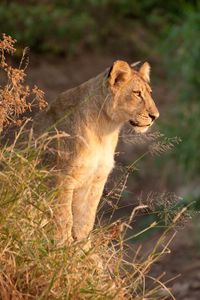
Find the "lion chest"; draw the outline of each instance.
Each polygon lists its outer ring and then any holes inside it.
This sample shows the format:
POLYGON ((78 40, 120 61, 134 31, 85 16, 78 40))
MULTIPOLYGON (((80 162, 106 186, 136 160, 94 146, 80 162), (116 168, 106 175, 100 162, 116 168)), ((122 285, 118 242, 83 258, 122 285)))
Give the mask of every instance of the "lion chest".
POLYGON ((90 146, 81 156, 79 160, 79 165, 78 178, 79 176, 78 182, 79 180, 80 185, 87 184, 93 182, 98 182, 105 181, 110 173, 114 166, 114 155, 116 143, 114 144, 113 144, 111 139, 111 141, 107 140, 100 144, 90 145, 90 146))
POLYGON ((108 148, 101 148, 103 149, 99 149, 96 153, 92 153, 91 155, 91 158, 89 163, 89 167, 91 171, 91 175, 93 179, 93 180, 100 181, 106 179, 109 174, 113 168, 114 166, 114 151, 110 151, 112 150, 108 148))

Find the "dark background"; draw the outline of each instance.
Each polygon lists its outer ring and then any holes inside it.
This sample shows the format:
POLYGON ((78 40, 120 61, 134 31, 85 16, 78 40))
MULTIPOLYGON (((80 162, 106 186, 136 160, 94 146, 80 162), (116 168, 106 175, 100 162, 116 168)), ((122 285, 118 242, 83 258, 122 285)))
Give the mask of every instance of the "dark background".
MULTIPOLYGON (((66 1, 34 0, 32 1, 1 1, 0 8, 0 31, 10 35, 18 41, 18 50, 16 54, 16 61, 21 57, 23 47, 30 47, 28 75, 27 80, 32 85, 36 84, 45 91, 47 100, 51 101, 61 92, 94 76, 109 66, 117 59, 123 59, 131 63, 135 61, 148 61, 152 67, 151 80, 154 98, 160 111, 160 118, 153 130, 159 130, 168 137, 180 137, 182 142, 175 146, 173 150, 158 157, 148 155, 136 165, 139 170, 130 174, 127 189, 123 194, 122 203, 136 203, 141 193, 146 197, 149 193, 176 193, 185 204, 195 202, 190 210, 196 213, 200 205, 200 121, 200 101, 199 97, 200 77, 200 2, 196 1, 122 0, 76 0, 66 1)), ((172 276, 182 272, 181 277, 172 284, 173 290, 178 299, 200 299, 200 250, 199 225, 198 218, 194 216, 192 221, 185 228, 179 232, 173 245, 172 254, 157 266, 159 270, 168 272, 172 276)), ((117 173, 121 166, 130 164, 144 153, 149 145, 133 145, 121 140, 119 148, 120 155, 116 157, 117 163, 117 173)), ((129 213, 129 209, 121 209, 116 215, 120 216, 129 213)), ((149 236, 146 243, 151 243, 153 237, 149 236)), ((141 224, 147 222, 142 219, 141 224)), ((114 181, 115 176, 109 180, 114 181)))

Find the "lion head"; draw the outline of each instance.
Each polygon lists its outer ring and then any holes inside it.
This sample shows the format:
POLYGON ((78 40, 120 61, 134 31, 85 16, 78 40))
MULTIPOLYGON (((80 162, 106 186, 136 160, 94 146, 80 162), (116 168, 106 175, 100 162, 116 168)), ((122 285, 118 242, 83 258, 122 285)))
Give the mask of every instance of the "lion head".
POLYGON ((150 65, 146 62, 142 65, 138 71, 128 65, 128 63, 124 61, 119 60, 114 63, 109 72, 108 77, 108 88, 112 96, 112 100, 107 107, 107 113, 113 122, 119 123, 123 123, 128 121, 133 127, 136 132, 145 132, 153 123, 159 116, 159 113, 151 94, 152 90, 149 84, 150 65))

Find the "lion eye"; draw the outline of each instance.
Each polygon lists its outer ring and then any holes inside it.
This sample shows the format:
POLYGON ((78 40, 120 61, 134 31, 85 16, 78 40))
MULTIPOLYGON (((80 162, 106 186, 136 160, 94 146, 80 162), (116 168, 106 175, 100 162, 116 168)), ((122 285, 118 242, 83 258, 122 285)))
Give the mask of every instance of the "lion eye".
POLYGON ((133 91, 133 93, 137 96, 142 97, 141 91, 133 91))

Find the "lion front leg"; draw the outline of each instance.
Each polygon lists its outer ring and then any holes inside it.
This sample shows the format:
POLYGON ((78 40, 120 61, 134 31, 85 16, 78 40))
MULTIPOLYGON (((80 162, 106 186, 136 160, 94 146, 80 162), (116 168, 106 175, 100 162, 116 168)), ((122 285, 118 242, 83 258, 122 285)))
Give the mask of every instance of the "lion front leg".
POLYGON ((97 208, 103 191, 106 180, 106 177, 105 179, 97 182, 91 183, 92 184, 87 186, 77 189, 79 190, 74 191, 73 204, 72 202, 73 220, 73 226, 72 230, 74 239, 77 240, 81 240, 86 238, 90 235, 89 234, 93 228, 94 225, 97 208))
POLYGON ((66 180, 59 184, 58 191, 58 196, 56 200, 57 200, 55 206, 55 214, 56 232, 55 237, 56 235, 56 239, 59 244, 68 243, 70 244, 73 241, 72 234, 73 219, 72 214, 72 203, 74 188, 73 190, 73 185, 71 185, 69 181, 66 180))

